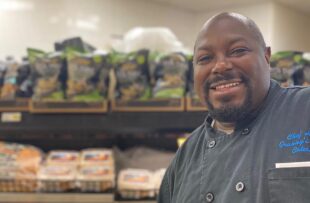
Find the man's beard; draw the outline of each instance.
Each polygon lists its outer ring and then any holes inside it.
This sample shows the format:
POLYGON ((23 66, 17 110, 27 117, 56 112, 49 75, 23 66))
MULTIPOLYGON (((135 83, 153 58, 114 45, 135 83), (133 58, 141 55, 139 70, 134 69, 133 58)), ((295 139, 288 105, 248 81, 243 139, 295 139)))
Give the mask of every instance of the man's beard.
POLYGON ((235 105, 229 104, 230 99, 229 97, 225 98, 223 98, 222 102, 223 102, 222 106, 218 108, 214 108, 213 104, 209 101, 208 96, 208 94, 211 83, 223 80, 228 80, 236 78, 237 77, 231 74, 225 74, 225 75, 217 77, 216 77, 211 81, 207 81, 204 86, 204 89, 206 94, 205 98, 210 116, 214 119, 221 122, 229 122, 234 123, 239 122, 243 120, 250 114, 253 101, 252 100, 252 93, 249 80, 244 76, 243 75, 239 76, 241 80, 246 88, 245 98, 242 104, 237 106, 238 105, 235 105), (227 102, 227 104, 224 103, 227 102))

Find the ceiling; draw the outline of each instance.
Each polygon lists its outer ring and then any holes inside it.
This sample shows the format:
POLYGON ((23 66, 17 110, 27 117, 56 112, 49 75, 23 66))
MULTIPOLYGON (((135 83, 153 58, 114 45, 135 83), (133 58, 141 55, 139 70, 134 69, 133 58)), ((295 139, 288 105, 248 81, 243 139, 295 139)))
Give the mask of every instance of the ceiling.
POLYGON ((217 1, 211 0, 152 0, 155 1, 160 2, 166 4, 167 4, 194 11, 203 11, 214 10, 227 7, 226 8, 243 5, 257 3, 268 2, 272 2, 272 1, 281 3, 288 6, 296 9, 304 13, 306 13, 310 15, 310 1, 308 0, 215 0, 217 1))

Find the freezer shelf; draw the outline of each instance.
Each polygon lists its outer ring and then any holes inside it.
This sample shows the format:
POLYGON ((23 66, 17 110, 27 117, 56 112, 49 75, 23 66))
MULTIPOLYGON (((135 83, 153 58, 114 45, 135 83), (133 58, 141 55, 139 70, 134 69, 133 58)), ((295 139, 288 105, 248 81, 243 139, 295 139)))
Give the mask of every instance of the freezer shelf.
POLYGON ((65 194, 61 194, 39 193, 0 193, 0 203, 100 203, 112 203, 114 202, 114 198, 113 194, 83 194, 79 193, 65 194))
POLYGON ((156 201, 114 201, 114 195, 112 194, 93 194, 73 193, 59 194, 52 193, 54 194, 46 193, 0 193, 0 203, 156 203, 156 201))

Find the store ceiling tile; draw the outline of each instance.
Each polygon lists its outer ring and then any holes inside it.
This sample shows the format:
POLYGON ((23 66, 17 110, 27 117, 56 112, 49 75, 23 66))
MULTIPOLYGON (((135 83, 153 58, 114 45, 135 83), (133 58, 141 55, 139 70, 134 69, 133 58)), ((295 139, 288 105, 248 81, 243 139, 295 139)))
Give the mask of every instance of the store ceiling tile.
POLYGON ((293 0, 295 1, 289 0, 215 0, 217 1, 211 0, 158 0, 152 0, 159 2, 167 4, 194 11, 203 11, 214 10, 222 8, 236 7, 237 6, 256 3, 269 2, 279 2, 283 4, 301 11, 305 13, 310 15, 310 0, 293 0))

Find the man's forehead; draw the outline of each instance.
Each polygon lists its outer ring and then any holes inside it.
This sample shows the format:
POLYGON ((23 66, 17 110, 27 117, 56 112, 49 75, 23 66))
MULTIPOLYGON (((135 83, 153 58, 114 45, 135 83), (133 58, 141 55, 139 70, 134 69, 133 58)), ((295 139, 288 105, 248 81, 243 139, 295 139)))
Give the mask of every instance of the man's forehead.
POLYGON ((241 25, 245 26, 248 22, 250 20, 246 17, 240 14, 234 13, 221 13, 212 17, 203 25, 203 29, 208 27, 213 24, 218 24, 224 21, 230 21, 238 23, 241 25))
MULTIPOLYGON (((216 44, 211 43, 209 39, 204 37, 201 37, 197 42, 196 47, 196 51, 203 50, 210 50, 214 49, 216 44)), ((242 35, 231 35, 227 37, 226 36, 225 41, 223 41, 227 46, 232 45, 236 43, 241 42, 247 43, 249 40, 242 35)))
POLYGON ((255 37, 251 29, 247 26, 245 17, 242 18, 229 15, 224 15, 222 16, 214 17, 205 23, 198 36, 195 45, 195 51, 198 48, 207 44, 207 40, 211 39, 213 37, 219 37, 221 36, 226 39, 226 42, 230 44, 239 41, 248 41, 249 38, 251 38, 255 37))

